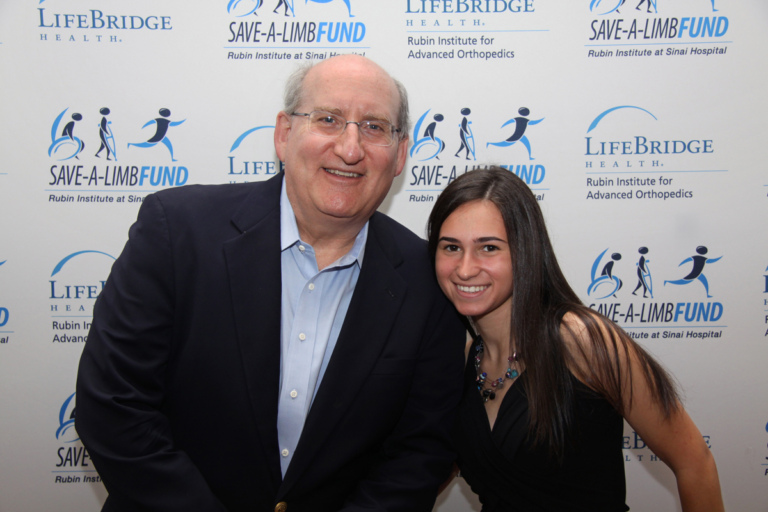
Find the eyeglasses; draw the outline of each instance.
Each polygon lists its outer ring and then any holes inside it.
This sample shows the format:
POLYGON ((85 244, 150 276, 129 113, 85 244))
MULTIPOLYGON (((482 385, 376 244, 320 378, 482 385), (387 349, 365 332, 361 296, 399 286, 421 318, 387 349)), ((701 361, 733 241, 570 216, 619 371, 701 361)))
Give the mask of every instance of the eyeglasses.
POLYGON ((321 110, 316 110, 309 113, 292 112, 291 116, 303 116, 307 118, 308 126, 309 131, 314 134, 327 137, 335 137, 341 135, 349 124, 356 124, 364 141, 372 145, 381 146, 390 146, 400 136, 395 136, 395 132, 400 132, 400 130, 387 121, 378 119, 363 120, 358 122, 348 121, 342 116, 321 110))

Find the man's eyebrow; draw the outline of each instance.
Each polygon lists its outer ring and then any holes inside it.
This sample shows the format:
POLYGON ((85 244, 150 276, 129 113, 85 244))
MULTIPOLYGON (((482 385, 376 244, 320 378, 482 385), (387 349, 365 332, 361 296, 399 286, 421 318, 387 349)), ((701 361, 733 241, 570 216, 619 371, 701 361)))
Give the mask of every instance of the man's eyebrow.
POLYGON ((313 107, 314 112, 315 111, 323 111, 339 115, 343 115, 341 109, 333 107, 315 106, 317 107, 313 107))
MULTIPOLYGON (((389 123, 393 123, 392 122, 387 115, 380 114, 369 112, 362 113, 361 120, 372 120, 385 121, 389 123)), ((346 117, 341 108, 335 107, 329 107, 317 106, 312 108, 315 111, 323 111, 338 115, 346 117)))

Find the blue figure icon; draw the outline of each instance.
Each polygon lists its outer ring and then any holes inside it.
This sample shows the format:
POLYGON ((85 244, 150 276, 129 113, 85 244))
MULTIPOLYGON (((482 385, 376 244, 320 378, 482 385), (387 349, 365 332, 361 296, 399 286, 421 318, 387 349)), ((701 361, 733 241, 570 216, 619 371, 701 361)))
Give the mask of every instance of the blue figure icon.
POLYGON ((647 13, 651 13, 651 7, 653 7, 655 13, 659 12, 657 11, 656 0, 641 0, 639 4, 636 6, 636 10, 641 10, 641 6, 645 3, 647 3, 647 13))
POLYGON ((588 288, 588 294, 591 296, 597 292, 598 288, 602 288, 598 295, 597 299, 603 299, 612 296, 616 297, 615 293, 623 286, 623 281, 613 274, 614 263, 622 258, 620 253, 613 253, 610 261, 603 266, 599 276, 597 274, 597 269, 602 258, 608 250, 607 248, 597 257, 593 264, 591 271, 591 282, 588 288), (602 285, 608 285, 607 287, 602 285))
POLYGON ((693 261, 693 266, 688 275, 678 280, 664 280, 664 286, 668 283, 675 285, 686 285, 696 280, 700 281, 704 286, 708 298, 712 297, 709 293, 709 289, 708 282, 703 273, 706 264, 717 262, 723 257, 711 258, 704 256, 708 251, 707 247, 703 246, 698 246, 696 250, 697 255, 687 258, 678 265, 681 266, 693 261))
POLYGON ((500 127, 503 128, 510 124, 514 123, 515 127, 514 133, 508 138, 503 141, 487 143, 486 147, 491 146, 506 147, 514 145, 518 141, 522 143, 526 148, 529 156, 529 160, 533 160, 530 142, 525 134, 527 127, 537 124, 544 119, 540 119, 531 121, 526 116, 530 115, 530 110, 525 107, 521 107, 517 112, 521 115, 507 121, 500 127))
POLYGON ((85 145, 83 141, 74 135, 75 123, 83 119, 82 115, 78 113, 72 113, 70 121, 64 126, 60 137, 56 137, 59 125, 64 115, 68 109, 64 109, 57 117, 52 126, 51 135, 52 142, 48 151, 49 156, 58 155, 61 149, 63 157, 58 160, 67 160, 73 158, 79 159, 79 155, 83 150, 85 145), (69 152, 63 153, 66 148, 69 148, 69 152))
MULTIPOLYGON (((347 6, 349 17, 354 17, 354 16, 351 12, 351 7, 350 0, 343 0, 346 6, 347 6)), ((334 0, 305 0, 305 4, 311 1, 315 3, 329 3, 334 0)))
POLYGON ((641 256, 637 264, 638 270, 637 268, 638 282, 636 287, 631 294, 636 295, 637 290, 643 287, 643 297, 647 299, 647 293, 650 293, 650 297, 653 298, 653 292, 652 279, 649 264, 650 260, 645 257, 648 252, 648 247, 640 247, 638 251, 641 256))
POLYGON ((422 161, 434 158, 439 159, 439 155, 445 148, 445 144, 435 133, 437 123, 443 121, 444 116, 438 113, 433 116, 433 120, 425 129, 422 137, 418 139, 418 134, 424 121, 430 110, 427 110, 420 118, 417 122, 414 128, 414 143, 410 151, 410 157, 421 157, 418 159, 422 161))
POLYGON ((172 161, 177 161, 174 157, 172 144, 166 135, 169 127, 182 124, 185 120, 179 121, 172 121, 168 118, 171 114, 170 110, 166 108, 161 108, 159 111, 160 117, 153 120, 149 121, 142 126, 142 129, 154 123, 157 125, 155 134, 147 141, 142 143, 128 143, 128 147, 133 146, 144 148, 154 147, 159 142, 166 146, 170 153, 172 161))
POLYGON ((278 9, 282 6, 284 6, 284 14, 285 16, 289 16, 288 12, 290 8, 291 14, 293 16, 295 16, 293 5, 293 3, 288 0, 279 0, 277 5, 273 11, 273 13, 277 14, 278 9))
POLYGON ((591 0, 590 5, 590 11, 603 15, 612 13, 613 12, 620 13, 619 8, 623 6, 626 0, 591 0))
POLYGON ((110 161, 110 153, 116 158, 116 149, 114 137, 110 127, 111 121, 107 120, 106 116, 110 114, 110 109, 105 107, 99 110, 103 117, 99 125, 99 137, 101 141, 101 144, 95 156, 98 157, 102 150, 107 149, 106 159, 110 161))
POLYGON ((455 156, 458 157, 462 150, 466 150, 465 157, 468 161, 470 153, 472 154, 472 159, 475 160, 475 151, 474 136, 470 126, 472 121, 468 121, 467 117, 472 111, 468 108, 463 108, 460 113, 464 116, 460 125, 460 130, 459 134, 461 142, 461 145, 455 156))
POLYGON ((257 15, 257 11, 262 5, 262 0, 230 0, 227 7, 228 12, 234 14, 239 17, 243 17, 252 14, 257 15), (241 12, 243 14, 237 14, 241 12))
MULTIPOLYGON (((71 403, 75 396, 75 393, 74 393, 68 397, 63 404, 59 412, 59 426, 56 431, 56 438, 60 440, 70 428, 74 428, 75 424, 76 408, 73 406, 69 415, 67 415, 71 403)), ((67 442, 73 442, 79 440, 77 437, 76 439, 67 442)))

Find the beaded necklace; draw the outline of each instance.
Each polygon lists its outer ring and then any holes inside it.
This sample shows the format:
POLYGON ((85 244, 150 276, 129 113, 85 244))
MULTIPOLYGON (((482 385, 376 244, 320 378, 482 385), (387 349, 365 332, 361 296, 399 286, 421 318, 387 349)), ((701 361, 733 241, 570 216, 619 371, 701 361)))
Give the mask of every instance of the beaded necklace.
POLYGON ((512 366, 517 364, 517 353, 515 352, 508 359, 508 368, 503 376, 489 382, 490 387, 486 389, 487 373, 481 371, 480 367, 483 351, 484 353, 484 343, 482 337, 478 335, 478 342, 476 348, 475 363, 477 388, 484 402, 495 399, 496 395, 496 391, 502 389, 507 379, 514 379, 519 376, 519 371, 512 366))

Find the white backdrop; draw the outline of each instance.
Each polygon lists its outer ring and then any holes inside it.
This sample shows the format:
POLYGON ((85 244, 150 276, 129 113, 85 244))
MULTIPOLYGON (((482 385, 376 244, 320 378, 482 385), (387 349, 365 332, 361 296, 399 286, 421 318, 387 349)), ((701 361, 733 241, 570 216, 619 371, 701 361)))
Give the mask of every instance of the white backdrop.
MULTIPOLYGON (((474 165, 498 163, 523 176, 538 196, 564 271, 585 302, 614 318, 676 374, 686 394, 686 405, 716 456, 728 511, 768 511, 768 401, 766 397, 768 349, 768 209, 766 63, 768 4, 761 0, 579 0, 293 0, 285 12, 277 0, 183 1, 1 0, 0 9, 0 345, 0 511, 99 510, 106 493, 72 426, 76 367, 87 333, 93 303, 145 195, 168 186, 261 180, 278 171, 271 136, 285 78, 300 60, 356 51, 374 59, 407 84, 412 107, 411 158, 382 209, 421 235, 434 199, 452 178, 474 165)), ((636 511, 678 510, 673 475, 627 428, 625 446, 629 506, 636 511)), ((438 499, 437 511, 480 510, 470 491, 458 482, 438 499)))

